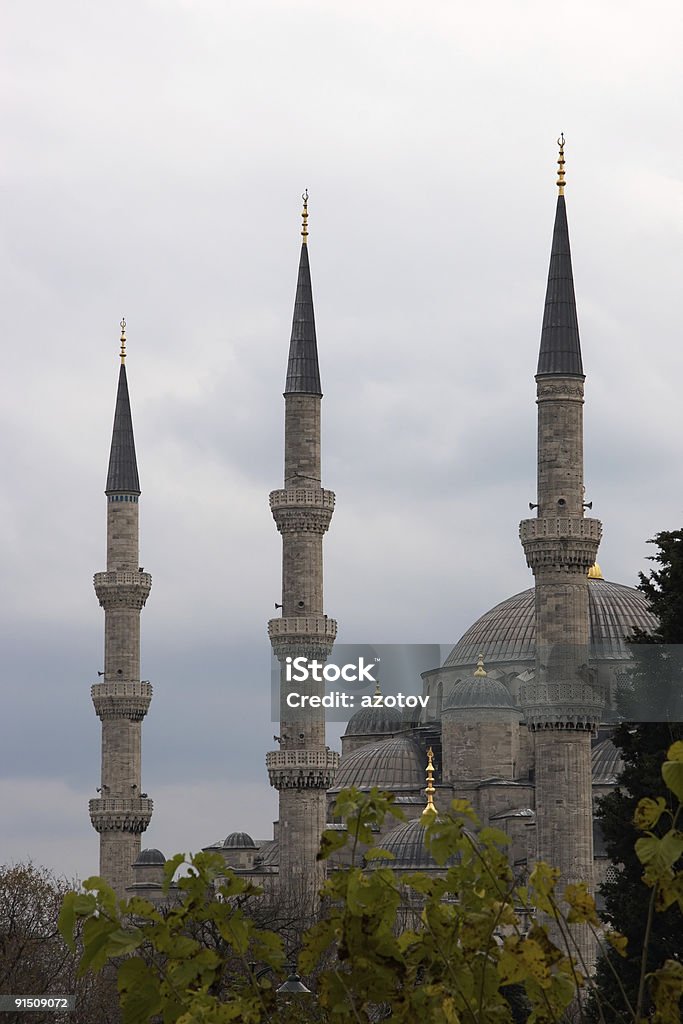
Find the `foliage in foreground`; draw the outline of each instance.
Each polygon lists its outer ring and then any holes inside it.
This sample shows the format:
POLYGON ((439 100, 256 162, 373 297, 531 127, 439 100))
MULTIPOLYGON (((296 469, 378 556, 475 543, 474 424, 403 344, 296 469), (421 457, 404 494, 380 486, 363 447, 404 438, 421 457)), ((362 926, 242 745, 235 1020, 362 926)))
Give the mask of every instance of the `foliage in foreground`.
MULTIPOLYGON (((638 831, 634 816, 638 803, 658 791, 661 765, 671 745, 683 736, 683 530, 661 532, 648 543, 657 544, 657 553, 650 558, 658 566, 647 576, 641 572, 639 586, 659 624, 651 634, 636 630, 631 640, 632 665, 627 686, 618 693, 618 709, 625 720, 612 738, 625 764, 618 780, 618 788, 599 801, 597 814, 613 866, 601 889, 607 922, 628 939, 628 954, 622 959, 609 949, 597 964, 596 987, 603 1003, 602 1011, 597 1005, 589 1007, 591 1020, 621 1021, 620 1011, 611 1011, 608 1004, 624 1005, 619 986, 623 986, 631 1004, 636 1005, 643 975, 666 960, 683 960, 683 932, 680 915, 675 904, 653 916, 650 912, 651 891, 641 883, 642 867, 635 847, 638 831), (647 955, 644 962, 641 954, 647 935, 647 955)), ((675 808, 669 798, 667 812, 649 827, 653 834, 662 837, 669 828, 675 808)))
MULTIPOLYGON (((528 1004, 530 1024, 558 1021, 591 983, 576 951, 572 925, 591 928, 597 936, 600 925, 593 900, 583 885, 566 886, 562 912, 556 891, 558 871, 537 863, 525 887, 515 884, 505 851, 506 836, 494 829, 481 829, 467 801, 454 801, 449 815, 423 815, 426 845, 442 871, 438 877, 422 872, 400 876, 391 869, 387 852, 373 847, 373 829, 388 813, 401 818, 387 793, 341 792, 334 811, 347 821, 348 833, 325 832, 321 857, 327 857, 349 839, 353 844, 352 866, 334 872, 324 886, 322 919, 305 934, 298 965, 315 992, 303 1006, 281 1003, 270 980, 260 980, 250 962, 282 972, 285 954, 278 936, 253 924, 239 899, 260 897, 247 880, 226 870, 220 858, 202 853, 190 860, 189 874, 177 881, 182 899, 165 912, 138 898, 119 902, 110 888, 98 878, 85 882, 86 893, 70 893, 65 900, 59 924, 69 943, 80 920, 84 922, 81 971, 98 970, 119 957, 118 982, 125 1024, 144 1024, 159 1015, 165 1024, 323 1020, 351 1024, 377 1019, 379 1011, 404 1024, 505 1024, 513 1020, 509 986, 522 987, 528 1004), (190 935, 195 925, 211 921, 224 941, 224 950, 208 949, 190 935), (544 922, 552 919, 566 946, 553 944, 544 922), (219 876, 223 878, 213 899, 207 897, 219 876), (356 865, 362 847, 367 867, 356 865)), ((683 874, 673 869, 683 849, 683 834, 676 828, 683 794, 683 742, 673 745, 661 773, 678 806, 664 835, 653 830, 669 812, 664 797, 640 801, 636 821, 643 834, 635 846, 651 896, 652 914, 675 904, 683 911, 683 874)), ((652 1024, 678 1024, 683 982, 683 964, 669 960, 645 978, 636 1004, 624 1005, 622 1020, 641 1021, 646 990, 652 995, 652 1024)), ((181 854, 166 864, 166 888, 184 860, 181 854)), ((614 931, 603 938, 623 953, 625 939, 614 931)))

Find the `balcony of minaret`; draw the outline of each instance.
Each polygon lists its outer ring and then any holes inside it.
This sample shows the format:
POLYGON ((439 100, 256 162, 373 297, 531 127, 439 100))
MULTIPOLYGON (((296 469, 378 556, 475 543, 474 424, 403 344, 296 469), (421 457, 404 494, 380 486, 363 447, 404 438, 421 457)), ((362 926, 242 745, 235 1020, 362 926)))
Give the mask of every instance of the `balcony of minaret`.
POLYGON ((120 607, 143 609, 150 592, 152 584, 151 574, 143 572, 117 571, 106 571, 95 574, 93 579, 95 591, 100 604, 105 609, 120 607))
POLYGON ((274 654, 281 660, 288 656, 305 656, 309 658, 327 658, 332 651, 337 631, 337 621, 325 615, 320 616, 284 617, 270 620, 268 624, 268 634, 274 654))
POLYGON ((109 832, 123 832, 137 834, 144 832, 148 827, 153 811, 153 802, 150 798, 139 797, 135 798, 98 798, 89 800, 89 812, 92 825, 98 833, 109 832))
POLYGON ((310 750, 300 749, 270 752, 266 756, 266 764, 271 785, 278 790, 287 789, 330 789, 340 760, 340 754, 326 748, 322 750, 310 750))
POLYGON ((296 532, 310 532, 322 535, 328 530, 335 504, 335 493, 321 488, 298 488, 276 489, 269 496, 270 507, 278 530, 281 534, 296 532))
POLYGON ((132 721, 141 721, 145 716, 149 708, 153 691, 152 685, 147 681, 130 681, 124 682, 115 681, 98 683, 91 686, 91 694, 96 713, 100 719, 126 719, 132 721))
POLYGON ((532 519, 523 520, 520 524, 520 537, 525 553, 528 565, 534 572, 545 569, 555 569, 577 574, 586 573, 595 562, 603 527, 599 520, 577 516, 545 516, 532 519))

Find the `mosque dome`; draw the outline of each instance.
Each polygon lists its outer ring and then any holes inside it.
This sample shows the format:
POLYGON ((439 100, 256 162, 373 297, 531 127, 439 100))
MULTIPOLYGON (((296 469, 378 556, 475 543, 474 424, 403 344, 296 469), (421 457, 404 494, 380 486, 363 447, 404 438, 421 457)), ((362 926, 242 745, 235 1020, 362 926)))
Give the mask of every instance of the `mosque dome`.
POLYGON ((512 710, 521 718, 521 713, 515 705, 512 697, 506 686, 500 681, 487 674, 483 666, 483 660, 480 656, 478 667, 471 678, 462 679, 457 682, 444 702, 442 710, 455 709, 495 709, 512 710))
POLYGON ((274 868, 278 866, 279 862, 279 839, 273 839, 262 844, 256 857, 255 856, 254 864, 256 868, 274 868))
POLYGON ((135 865, 165 865, 166 859, 162 852, 155 848, 142 849, 135 862, 135 865))
POLYGON ((384 867, 417 870, 427 868, 435 868, 436 864, 427 850, 425 843, 425 829, 420 817, 409 822, 398 825, 387 834, 380 842, 381 848, 393 854, 393 859, 385 859, 373 862, 384 867))
POLYGON ((611 739, 607 738, 598 742, 593 746, 591 754, 593 784, 602 785, 615 785, 619 774, 623 771, 624 764, 620 752, 611 739))
MULTIPOLYGON (((443 667, 459 667, 476 663, 478 655, 482 653, 487 664, 510 662, 533 662, 535 658, 535 590, 531 588, 505 600, 481 616, 464 634, 447 657, 443 667)), ((599 660, 629 660, 630 654, 625 639, 635 627, 649 632, 656 628, 657 620, 649 609, 645 595, 633 588, 605 580, 594 571, 588 584, 590 628, 590 638, 595 657, 599 660)))
POLYGON ((400 709, 384 707, 364 707, 355 712, 348 722, 345 735, 352 736, 392 734, 400 731, 405 727, 400 709))
POLYGON ((360 789, 368 789, 375 786, 381 789, 395 790, 418 789, 423 786, 424 776, 423 758, 417 745, 407 736, 385 740, 379 743, 365 745, 342 758, 334 782, 334 792, 353 785, 360 789))
POLYGON ((238 849, 255 849, 256 845, 251 837, 246 832, 234 832, 226 837, 222 844, 223 848, 238 849))

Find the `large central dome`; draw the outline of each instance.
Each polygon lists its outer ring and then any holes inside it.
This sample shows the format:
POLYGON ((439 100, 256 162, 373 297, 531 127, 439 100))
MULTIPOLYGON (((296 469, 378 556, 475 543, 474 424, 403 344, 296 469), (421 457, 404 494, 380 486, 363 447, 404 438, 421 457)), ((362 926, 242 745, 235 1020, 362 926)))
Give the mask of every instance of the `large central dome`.
MULTIPOLYGON (((443 667, 457 667, 475 664, 481 653, 487 666, 497 662, 533 662, 535 658, 535 590, 531 588, 505 600, 480 617, 464 634, 447 657, 443 667)), ((636 627, 648 632, 656 628, 657 621, 648 608, 646 598, 639 590, 599 578, 590 578, 589 585, 590 638, 595 657, 600 660, 627 660, 630 655, 625 639, 636 627)))

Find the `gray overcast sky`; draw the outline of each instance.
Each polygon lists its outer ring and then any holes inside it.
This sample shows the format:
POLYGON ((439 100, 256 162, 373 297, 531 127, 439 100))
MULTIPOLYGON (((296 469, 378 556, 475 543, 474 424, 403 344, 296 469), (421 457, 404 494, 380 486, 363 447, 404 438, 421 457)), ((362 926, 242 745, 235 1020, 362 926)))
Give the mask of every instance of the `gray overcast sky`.
POLYGON ((310 189, 310 250, 323 384, 324 484, 336 491, 338 505, 326 543, 326 607, 345 641, 451 643, 484 610, 531 583, 516 532, 535 493, 535 369, 555 202, 556 136, 567 135, 567 199, 587 386, 586 492, 606 530, 599 558, 608 579, 634 584, 653 532, 682 525, 680 281, 682 227, 680 98, 681 8, 677 0, 643 2, 450 2, 149 0, 113 4, 11 0, 4 7, 2 78, 2 342, 5 348, 1 416, 2 716, 0 723, 0 861, 27 857, 81 877, 97 869, 97 838, 88 821, 87 801, 99 783, 99 727, 88 692, 102 663, 103 621, 90 581, 104 567, 105 479, 118 368, 118 321, 128 318, 128 368, 142 488, 141 561, 155 579, 143 622, 143 674, 156 689, 143 734, 143 782, 156 806, 144 843, 171 852, 194 849, 237 828, 267 837, 277 806, 262 763, 276 730, 269 719, 269 652, 264 629, 280 587, 280 542, 266 498, 282 477, 283 386, 299 248, 300 193, 310 189))

